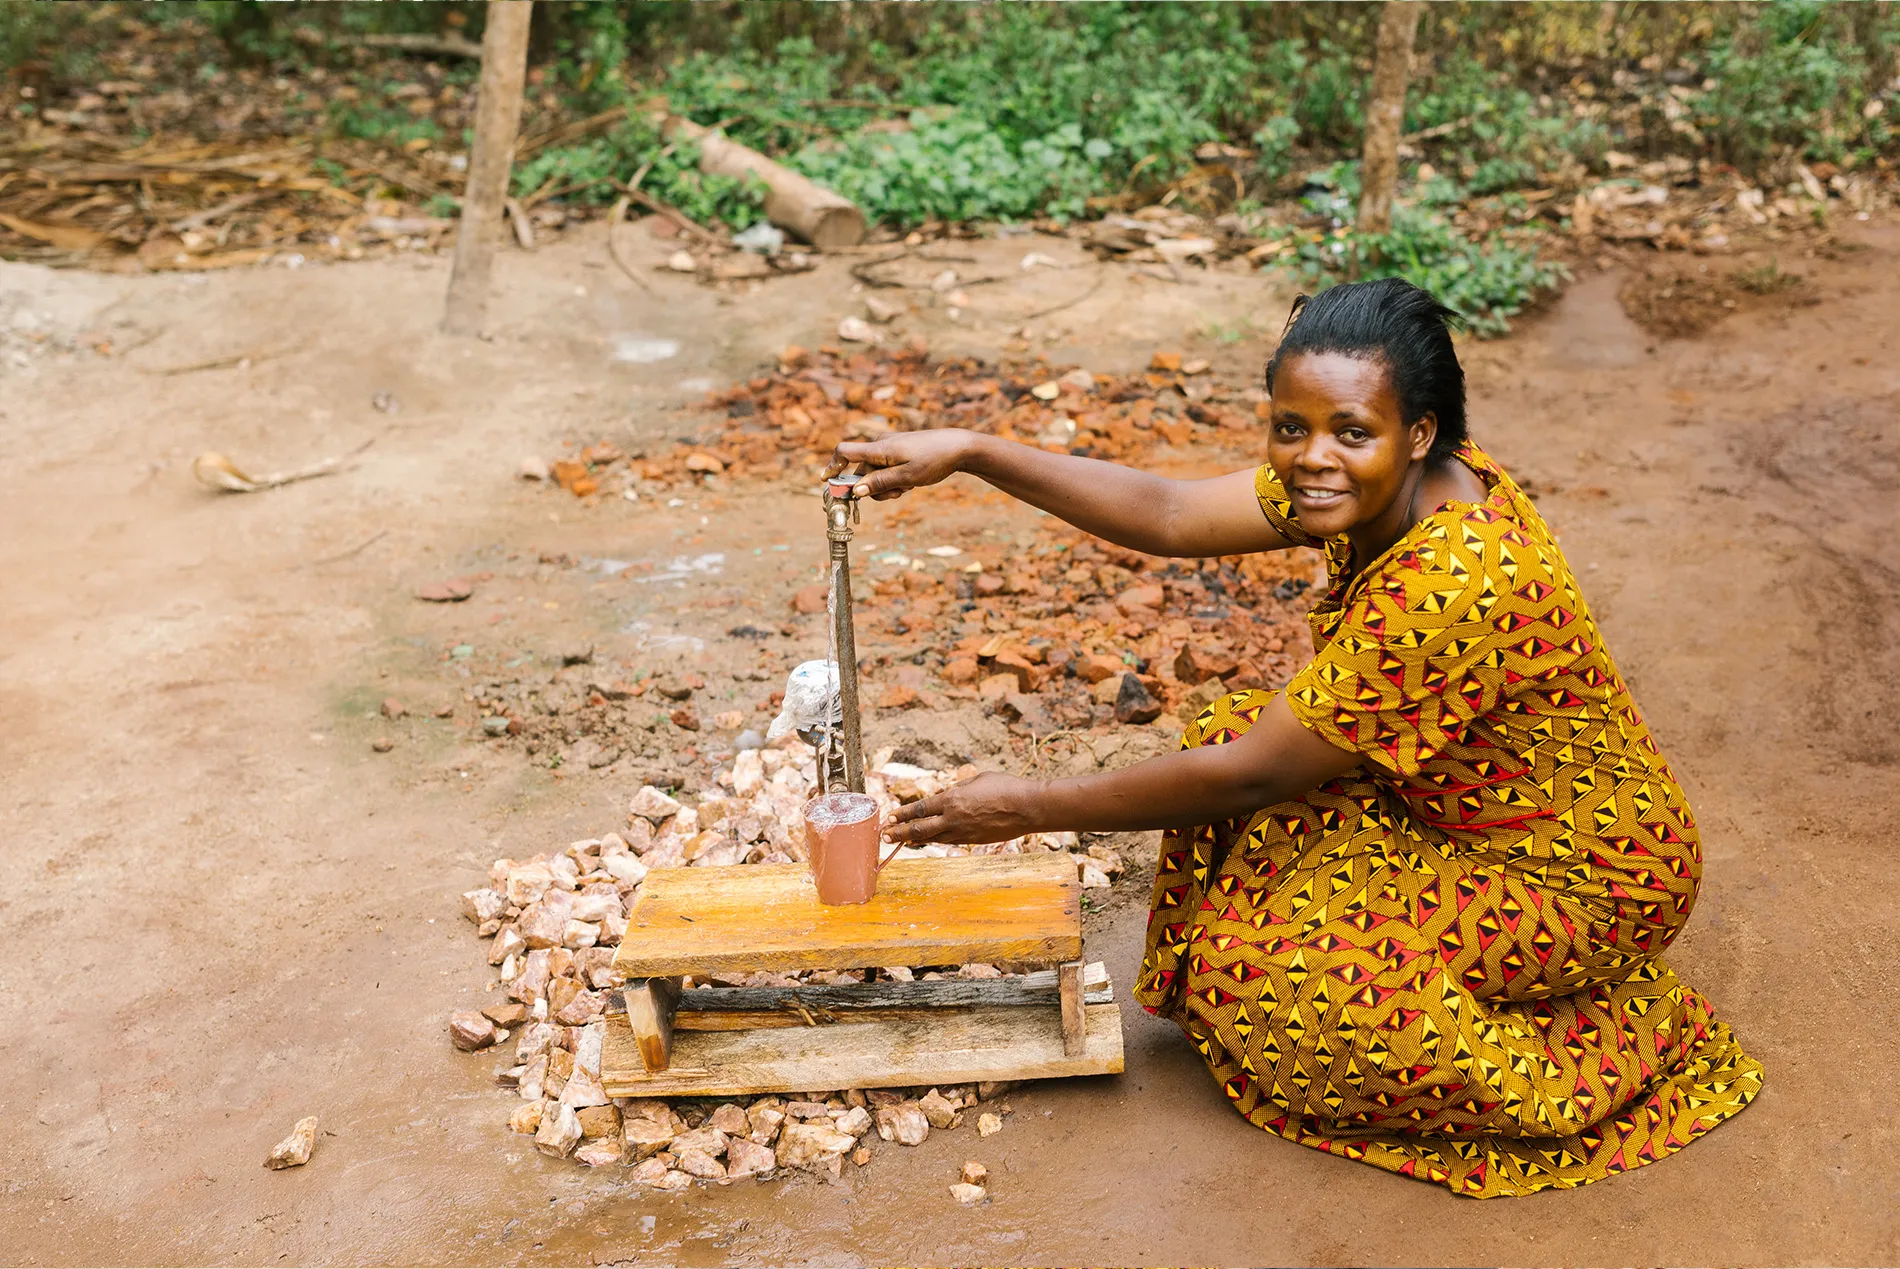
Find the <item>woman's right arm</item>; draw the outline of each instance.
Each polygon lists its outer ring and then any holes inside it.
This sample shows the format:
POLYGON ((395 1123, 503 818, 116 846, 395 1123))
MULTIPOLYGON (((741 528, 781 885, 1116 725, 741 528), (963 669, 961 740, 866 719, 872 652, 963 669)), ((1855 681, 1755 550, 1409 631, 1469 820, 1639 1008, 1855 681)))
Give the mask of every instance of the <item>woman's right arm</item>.
POLYGON ((913 488, 934 484, 959 471, 972 473, 1002 491, 1109 542, 1150 555, 1199 558, 1284 549, 1294 544, 1269 524, 1255 494, 1253 469, 1202 480, 1170 479, 1109 462, 1067 455, 958 428, 895 433, 873 442, 839 444, 826 471, 832 477, 855 465, 864 474, 856 480, 867 496, 886 500, 913 488))

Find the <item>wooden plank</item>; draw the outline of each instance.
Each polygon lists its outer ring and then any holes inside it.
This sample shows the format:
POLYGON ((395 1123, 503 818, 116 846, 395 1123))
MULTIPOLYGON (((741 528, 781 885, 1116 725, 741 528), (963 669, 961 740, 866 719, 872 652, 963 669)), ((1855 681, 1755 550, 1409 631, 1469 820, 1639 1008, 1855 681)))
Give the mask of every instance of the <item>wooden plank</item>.
POLYGON ((1060 1016, 1065 1054, 1072 1057, 1085 1051, 1086 1044, 1086 1025, 1082 985, 1082 965, 1078 960, 1058 966, 1060 1016))
POLYGON ((986 1080, 1021 1080, 1121 1073, 1124 1064, 1119 1006, 1111 1003, 1086 1006, 1086 1044, 1081 1055, 1065 1054, 1060 1016, 1056 1010, 1007 1008, 947 1012, 927 1018, 786 1029, 676 1033, 671 1067, 651 1075, 642 1068, 623 1015, 608 1015, 603 1055, 602 1087, 611 1097, 726 1096, 757 1093, 971 1083, 986 1080))
POLYGON ((682 992, 679 978, 651 978, 628 984, 619 995, 630 1033, 647 1072, 658 1072, 668 1068, 677 1007, 682 992))
POLYGON ((627 978, 696 974, 1004 962, 1059 963, 1081 956, 1080 889, 1075 868, 1065 853, 896 861, 884 868, 875 897, 861 906, 820 904, 805 864, 656 869, 646 875, 613 964, 627 978))
MULTIPOLYGON (((704 988, 683 992, 672 1025, 678 1031, 720 1031, 767 1027, 798 1027, 833 1023, 927 1018, 932 1011, 981 1008, 1059 1007, 1062 999, 1055 970, 988 980, 946 980, 860 985, 818 985, 758 988, 704 988)), ((1113 997, 1105 965, 1094 961, 1080 971, 1081 1004, 1112 1003, 1113 997)), ((608 993, 607 1012, 622 1013, 627 1008, 620 992, 608 993)))

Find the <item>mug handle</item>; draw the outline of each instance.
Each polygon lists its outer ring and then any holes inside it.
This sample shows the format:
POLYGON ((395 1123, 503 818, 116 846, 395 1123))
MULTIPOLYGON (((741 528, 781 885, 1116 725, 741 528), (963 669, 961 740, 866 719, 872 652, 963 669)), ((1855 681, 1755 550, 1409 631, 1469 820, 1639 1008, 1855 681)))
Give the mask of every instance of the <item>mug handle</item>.
POLYGON ((898 852, 905 847, 903 843, 896 843, 890 854, 885 856, 877 862, 874 871, 880 873, 883 867, 893 860, 898 852))

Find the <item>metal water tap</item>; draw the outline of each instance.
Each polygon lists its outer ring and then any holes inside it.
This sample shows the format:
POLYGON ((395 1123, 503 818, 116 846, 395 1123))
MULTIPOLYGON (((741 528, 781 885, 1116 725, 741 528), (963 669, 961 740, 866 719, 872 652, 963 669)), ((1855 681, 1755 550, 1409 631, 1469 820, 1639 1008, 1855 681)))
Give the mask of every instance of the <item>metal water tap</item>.
POLYGON ((865 778, 850 577, 849 547, 855 525, 860 522, 860 507, 850 496, 850 481, 826 481, 822 496, 833 581, 831 609, 840 701, 839 736, 826 736, 827 744, 821 745, 818 766, 822 791, 830 791, 841 775, 844 789, 864 793, 865 778))

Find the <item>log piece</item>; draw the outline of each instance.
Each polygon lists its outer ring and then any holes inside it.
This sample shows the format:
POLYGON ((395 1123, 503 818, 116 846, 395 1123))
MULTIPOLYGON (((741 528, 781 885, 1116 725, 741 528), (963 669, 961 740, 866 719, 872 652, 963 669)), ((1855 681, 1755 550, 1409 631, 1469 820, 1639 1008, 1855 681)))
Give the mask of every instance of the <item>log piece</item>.
POLYGON ((684 137, 700 144, 700 167, 703 172, 741 178, 754 175, 766 185, 765 214, 769 220, 823 251, 861 244, 868 231, 864 214, 849 200, 753 150, 680 116, 668 116, 661 125, 666 138, 684 137))

